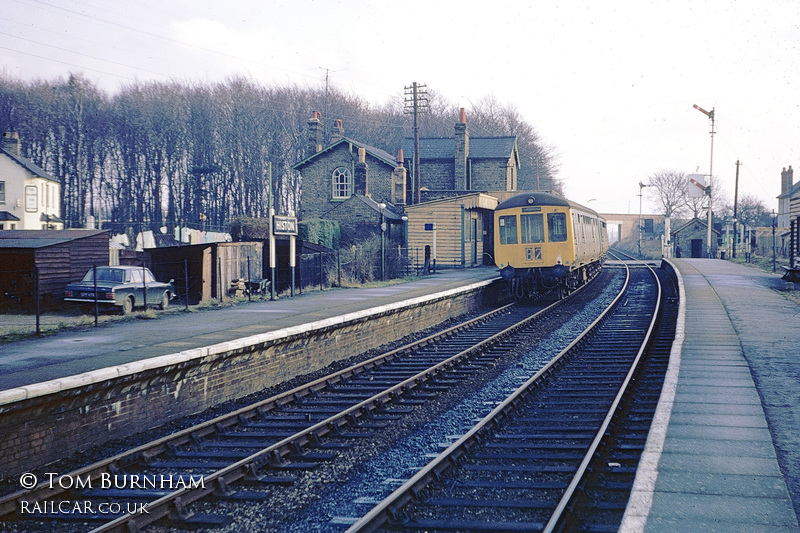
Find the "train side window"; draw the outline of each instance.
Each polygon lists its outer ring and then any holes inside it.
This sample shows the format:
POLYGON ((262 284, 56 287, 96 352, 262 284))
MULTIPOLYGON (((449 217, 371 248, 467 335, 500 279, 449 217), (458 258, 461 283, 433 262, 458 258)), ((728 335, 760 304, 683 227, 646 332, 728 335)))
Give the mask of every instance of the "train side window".
POLYGON ((567 234, 566 213, 555 212, 553 213, 548 213, 547 217, 548 231, 548 238, 549 242, 563 242, 567 240, 567 234))
POLYGON ((543 217, 541 213, 536 214, 525 214, 521 215, 520 227, 521 231, 521 243, 539 243, 544 242, 544 236, 543 217))
POLYGON ((517 222, 516 215, 499 216, 499 230, 500 244, 517 244, 517 222))

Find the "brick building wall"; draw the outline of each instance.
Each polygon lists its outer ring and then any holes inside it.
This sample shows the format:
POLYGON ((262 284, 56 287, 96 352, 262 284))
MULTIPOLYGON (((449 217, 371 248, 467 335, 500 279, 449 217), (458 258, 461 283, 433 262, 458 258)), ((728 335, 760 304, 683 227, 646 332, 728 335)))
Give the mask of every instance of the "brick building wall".
MULTIPOLYGON (((516 180, 514 179, 513 187, 509 180, 508 172, 509 166, 507 160, 484 160, 475 161, 472 165, 472 190, 516 190, 516 180)), ((512 165, 512 169, 517 170, 512 165)))
MULTIPOLYGON (((336 168, 343 167, 349 170, 351 179, 351 194, 355 192, 356 166, 358 162, 358 147, 348 142, 342 142, 330 148, 324 157, 314 158, 304 165, 301 171, 302 181, 302 192, 300 208, 300 219, 322 218, 324 214, 348 198, 333 199, 332 176, 336 168)), ((378 201, 388 201, 391 197, 392 172, 394 168, 367 153, 366 155, 368 190, 371 196, 378 201)))
POLYGON ((421 178, 421 187, 430 190, 440 191, 445 190, 451 191, 454 190, 460 190, 461 186, 456 187, 454 181, 454 166, 452 160, 428 160, 420 170, 421 178))

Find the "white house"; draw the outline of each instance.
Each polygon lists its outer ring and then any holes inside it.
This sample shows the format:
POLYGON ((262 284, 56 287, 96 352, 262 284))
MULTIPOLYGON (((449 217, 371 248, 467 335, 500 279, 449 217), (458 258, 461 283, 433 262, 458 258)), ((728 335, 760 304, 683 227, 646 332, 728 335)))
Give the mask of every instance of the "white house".
POLYGON ((28 159, 20 156, 19 136, 15 133, 4 133, 0 150, 0 230, 43 229, 63 229, 60 207, 61 201, 61 189, 59 181, 28 159))

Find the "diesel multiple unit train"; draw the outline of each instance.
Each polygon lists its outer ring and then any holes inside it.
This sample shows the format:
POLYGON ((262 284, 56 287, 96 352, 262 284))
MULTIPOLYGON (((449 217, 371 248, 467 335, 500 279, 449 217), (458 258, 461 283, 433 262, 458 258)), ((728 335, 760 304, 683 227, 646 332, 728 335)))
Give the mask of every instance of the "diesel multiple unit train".
POLYGON ((608 248, 606 222, 595 211, 552 193, 538 191, 516 195, 502 202, 496 207, 494 217, 494 240, 495 262, 500 269, 501 275, 509 284, 511 292, 516 298, 533 297, 548 291, 557 291, 561 295, 567 294, 590 279, 600 270, 608 248))

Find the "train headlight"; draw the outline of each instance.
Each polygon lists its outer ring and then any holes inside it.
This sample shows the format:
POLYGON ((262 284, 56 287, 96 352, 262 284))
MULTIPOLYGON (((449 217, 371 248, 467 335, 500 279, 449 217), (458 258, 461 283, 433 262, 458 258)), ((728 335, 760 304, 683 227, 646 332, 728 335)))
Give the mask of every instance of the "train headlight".
POLYGON ((501 276, 505 281, 509 281, 513 279, 515 275, 515 270, 513 266, 507 265, 506 267, 502 268, 500 272, 501 276))

